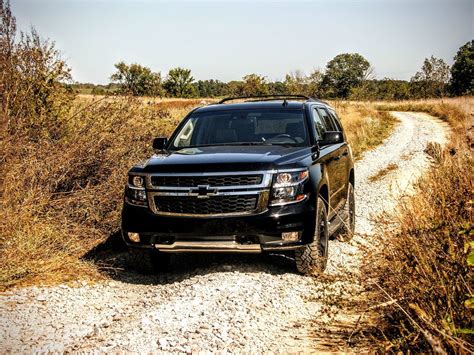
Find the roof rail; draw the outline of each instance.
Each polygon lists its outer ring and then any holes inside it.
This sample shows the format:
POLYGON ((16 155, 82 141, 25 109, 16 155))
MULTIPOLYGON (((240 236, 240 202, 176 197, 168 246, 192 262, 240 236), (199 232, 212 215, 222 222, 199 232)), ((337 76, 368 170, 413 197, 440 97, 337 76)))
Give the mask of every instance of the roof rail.
POLYGON ((255 96, 247 96, 233 97, 229 97, 225 98, 218 102, 218 104, 222 104, 228 101, 247 99, 258 99, 254 101, 266 101, 279 100, 284 99, 286 102, 286 99, 300 99, 310 101, 316 101, 316 100, 307 96, 303 95, 257 95, 255 96), (263 100, 258 100, 260 99, 265 99, 263 100))

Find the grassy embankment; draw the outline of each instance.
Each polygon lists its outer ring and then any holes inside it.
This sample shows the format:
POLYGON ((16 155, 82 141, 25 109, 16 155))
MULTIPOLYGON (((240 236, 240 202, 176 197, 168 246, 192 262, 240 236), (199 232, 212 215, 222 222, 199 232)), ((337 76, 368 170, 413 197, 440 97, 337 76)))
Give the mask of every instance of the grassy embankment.
MULTIPOLYGON (((21 285, 58 283, 78 279, 95 279, 103 277, 99 266, 82 258, 91 249, 118 231, 123 189, 127 171, 131 166, 152 154, 151 143, 153 137, 170 134, 182 117, 194 107, 202 104, 204 100, 107 98, 78 96, 67 115, 54 124, 55 138, 23 141, 19 138, 4 139, 0 147, 4 157, 0 213, 0 290, 21 285)), ((380 143, 389 133, 395 120, 362 105, 352 105, 336 103, 356 156, 380 143)))
POLYGON ((472 153, 473 143, 472 139, 474 98, 460 98, 456 99, 415 101, 395 103, 377 103, 376 108, 383 110, 426 112, 448 122, 454 131, 449 144, 444 150, 434 146, 427 147, 427 152, 432 156, 433 166, 416 184, 416 194, 400 200, 400 212, 397 218, 397 228, 392 230, 387 226, 380 241, 384 247, 367 259, 363 274, 369 275, 368 285, 374 298, 369 304, 384 304, 388 301, 388 306, 382 307, 383 313, 376 331, 381 337, 385 350, 423 352, 447 352, 466 353, 474 350, 473 311, 474 304, 473 275, 474 254, 473 221, 474 161, 472 153))

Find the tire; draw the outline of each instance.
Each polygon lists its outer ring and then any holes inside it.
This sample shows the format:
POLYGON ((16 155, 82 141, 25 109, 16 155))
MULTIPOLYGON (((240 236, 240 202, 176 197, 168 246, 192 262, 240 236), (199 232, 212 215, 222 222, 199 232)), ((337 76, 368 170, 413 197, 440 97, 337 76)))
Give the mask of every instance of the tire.
POLYGON ((313 242, 295 251, 295 258, 297 270, 302 274, 311 275, 315 275, 323 272, 326 268, 328 256, 328 244, 329 238, 327 209, 322 199, 318 197, 316 211, 315 228, 313 242))
POLYGON ((336 233, 336 237, 339 241, 346 242, 351 240, 354 234, 355 226, 355 202, 354 189, 353 184, 349 181, 346 203, 343 210, 343 222, 341 226, 336 233))
POLYGON ((145 274, 155 274, 161 271, 165 271, 168 269, 170 261, 170 255, 158 252, 158 251, 153 249, 129 248, 128 257, 128 261, 131 267, 140 273, 145 274))

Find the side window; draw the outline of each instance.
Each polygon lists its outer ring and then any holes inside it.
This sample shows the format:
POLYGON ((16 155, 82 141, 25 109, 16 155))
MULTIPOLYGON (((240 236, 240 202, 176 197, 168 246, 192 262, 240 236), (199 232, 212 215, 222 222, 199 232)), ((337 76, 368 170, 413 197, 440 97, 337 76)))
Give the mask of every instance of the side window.
POLYGON ((331 116, 336 127, 337 132, 338 131, 342 131, 342 126, 339 118, 335 112, 335 111, 330 110, 329 112, 331 116))
POLYGON ((189 119, 176 138, 173 143, 174 147, 178 147, 176 148, 187 146, 191 144, 191 141, 192 135, 194 131, 194 126, 195 124, 194 119, 189 119))
POLYGON ((322 139, 323 135, 323 133, 327 131, 323 122, 320 115, 319 114, 317 109, 315 108, 313 108, 313 118, 316 131, 317 135, 317 139, 322 139))
POLYGON ((317 110, 321 117, 324 125, 326 129, 326 131, 334 131, 338 130, 334 124, 333 121, 326 110, 324 108, 318 107, 317 106, 317 110))

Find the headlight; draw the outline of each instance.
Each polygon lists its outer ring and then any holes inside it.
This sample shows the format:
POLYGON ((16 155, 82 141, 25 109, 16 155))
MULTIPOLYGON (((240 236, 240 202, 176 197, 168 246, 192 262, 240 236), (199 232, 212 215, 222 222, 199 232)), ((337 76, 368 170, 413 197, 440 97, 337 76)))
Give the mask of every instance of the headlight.
POLYGON ((133 176, 132 178, 131 176, 132 185, 140 188, 144 186, 144 180, 142 176, 133 176))
POLYGON ((275 181, 274 186, 276 187, 292 185, 296 185, 302 182, 307 179, 308 175, 308 170, 302 170, 304 171, 290 172, 286 172, 278 173, 275 178, 275 181))
POLYGON ((128 181, 129 182, 125 190, 125 197, 127 202, 134 205, 143 206, 147 206, 147 200, 146 191, 144 187, 144 179, 142 176, 130 175, 128 181))
POLYGON ((275 175, 273 185, 270 205, 280 205, 297 202, 304 199, 308 196, 303 193, 304 182, 306 181, 309 175, 308 170, 303 170, 299 171, 281 172, 275 175))

